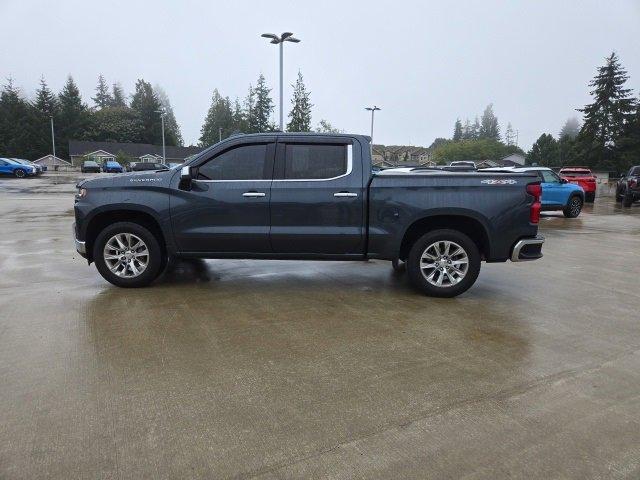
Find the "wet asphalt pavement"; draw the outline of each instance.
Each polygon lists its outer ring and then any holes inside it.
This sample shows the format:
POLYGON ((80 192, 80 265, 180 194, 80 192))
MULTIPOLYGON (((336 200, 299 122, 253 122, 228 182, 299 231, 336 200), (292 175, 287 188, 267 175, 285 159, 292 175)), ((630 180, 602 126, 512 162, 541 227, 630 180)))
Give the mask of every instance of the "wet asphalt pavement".
POLYGON ((431 299, 415 293, 402 275, 393 274, 389 262, 303 262, 223 260, 176 262, 152 288, 125 291, 109 285, 74 251, 71 236, 75 174, 50 174, 34 180, 0 179, 0 479, 70 478, 335 478, 340 479, 483 478, 640 478, 640 203, 627 210, 601 197, 576 220, 548 214, 540 223, 546 239, 542 261, 484 265, 475 287, 456 299, 431 299))

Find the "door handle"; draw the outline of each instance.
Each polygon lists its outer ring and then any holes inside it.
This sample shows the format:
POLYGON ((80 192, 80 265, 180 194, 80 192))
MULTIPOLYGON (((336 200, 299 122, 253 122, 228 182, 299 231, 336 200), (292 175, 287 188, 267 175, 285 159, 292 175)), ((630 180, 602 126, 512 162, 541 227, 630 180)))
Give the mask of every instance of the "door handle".
POLYGON ((265 197, 266 195, 265 193, 261 192, 257 192, 249 191, 251 192, 246 192, 242 194, 244 198, 245 197, 265 197))
POLYGON ((336 192, 335 194, 334 192, 334 197, 357 197, 358 195, 357 193, 349 192, 336 192))

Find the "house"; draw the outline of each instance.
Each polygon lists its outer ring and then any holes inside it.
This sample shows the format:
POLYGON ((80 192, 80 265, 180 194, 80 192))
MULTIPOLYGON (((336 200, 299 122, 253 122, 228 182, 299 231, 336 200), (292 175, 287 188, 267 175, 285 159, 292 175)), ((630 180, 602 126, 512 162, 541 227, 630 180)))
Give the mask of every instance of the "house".
MULTIPOLYGON (((93 160, 99 163, 102 163, 124 157, 133 162, 157 162, 163 160, 163 147, 159 145, 132 143, 106 142, 83 141, 69 140, 69 154, 71 162, 74 166, 79 166, 86 160, 93 160)), ((192 146, 187 147, 175 146, 166 146, 166 163, 182 163, 186 158, 201 152, 204 148, 192 146)))
POLYGON ((395 166, 396 167, 416 165, 426 165, 435 164, 431 160, 431 150, 425 147, 405 146, 396 146, 372 145, 372 161, 373 165, 385 167, 395 166))
POLYGON ((61 169, 63 170, 68 168, 72 166, 71 163, 56 156, 49 154, 38 159, 33 162, 41 165, 46 166, 49 171, 53 170, 57 171, 61 169))
POLYGON ((476 163, 476 167, 477 169, 488 168, 492 168, 501 166, 499 162, 492 160, 486 159, 476 163))
POLYGON ((519 153, 514 153, 509 155, 502 158, 499 162, 504 166, 525 166, 525 156, 519 153))

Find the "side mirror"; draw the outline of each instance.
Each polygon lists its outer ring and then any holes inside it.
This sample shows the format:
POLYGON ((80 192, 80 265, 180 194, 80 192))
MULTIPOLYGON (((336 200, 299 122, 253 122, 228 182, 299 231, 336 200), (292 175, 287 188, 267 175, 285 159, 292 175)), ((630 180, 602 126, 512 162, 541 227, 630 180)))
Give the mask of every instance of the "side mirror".
POLYGON ((562 184, 564 184, 569 183, 567 179, 563 178, 560 179, 562 184))
POLYGON ((191 181, 197 177, 197 167, 183 166, 180 173, 180 179, 179 188, 183 190, 191 190, 191 181))

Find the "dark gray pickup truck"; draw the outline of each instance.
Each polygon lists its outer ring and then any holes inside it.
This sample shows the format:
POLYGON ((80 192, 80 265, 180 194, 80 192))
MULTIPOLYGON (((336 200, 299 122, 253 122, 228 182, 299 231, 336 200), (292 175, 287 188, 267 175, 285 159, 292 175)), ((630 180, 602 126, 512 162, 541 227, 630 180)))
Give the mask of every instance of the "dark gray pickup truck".
POLYGON ((481 261, 498 262, 540 259, 543 238, 537 235, 540 206, 540 179, 529 173, 450 172, 435 169, 401 168, 372 173, 369 137, 355 135, 272 133, 234 136, 207 149, 180 167, 152 172, 125 174, 78 182, 75 206, 74 236, 77 251, 95 265, 106 280, 120 287, 146 286, 162 273, 170 257, 341 260, 379 259, 405 262, 413 286, 430 296, 451 297, 466 291, 477 279, 481 261))

